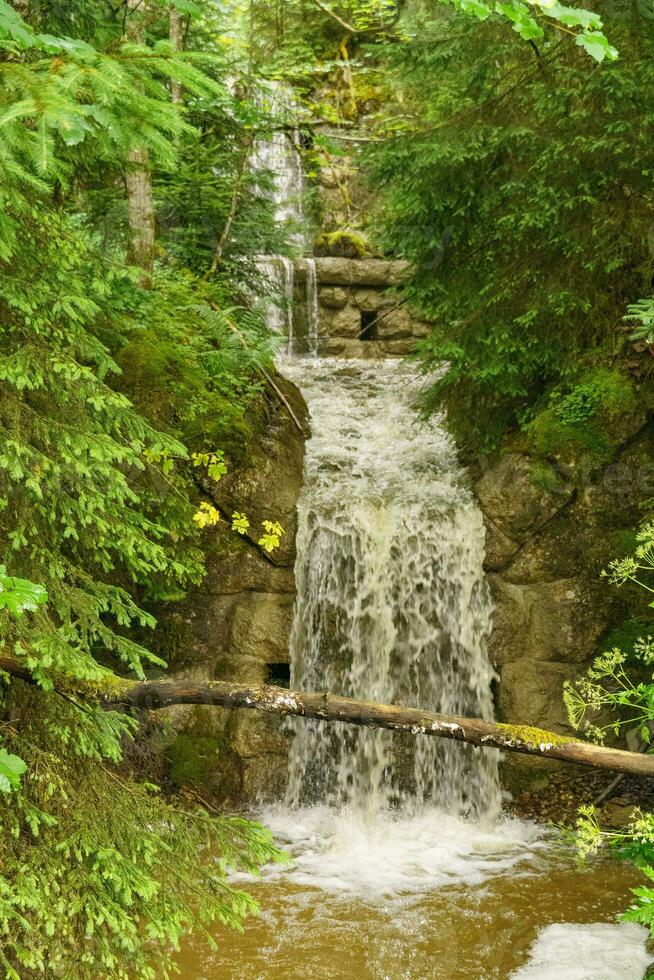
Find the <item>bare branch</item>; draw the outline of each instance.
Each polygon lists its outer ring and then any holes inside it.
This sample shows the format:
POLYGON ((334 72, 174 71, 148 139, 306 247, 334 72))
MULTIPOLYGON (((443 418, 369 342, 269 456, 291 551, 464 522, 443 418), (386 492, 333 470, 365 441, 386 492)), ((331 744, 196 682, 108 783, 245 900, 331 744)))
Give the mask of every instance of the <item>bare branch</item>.
POLYGON ((343 30, 352 35, 356 35, 361 32, 349 24, 320 0, 313 0, 314 5, 336 22, 343 30))

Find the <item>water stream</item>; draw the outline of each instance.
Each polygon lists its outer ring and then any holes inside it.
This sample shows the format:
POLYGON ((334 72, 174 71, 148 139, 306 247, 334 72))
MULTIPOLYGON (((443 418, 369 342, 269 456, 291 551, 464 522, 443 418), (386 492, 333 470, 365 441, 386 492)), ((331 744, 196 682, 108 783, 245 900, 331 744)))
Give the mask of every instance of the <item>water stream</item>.
MULTIPOLYGON (((192 939, 178 958, 183 977, 189 980, 290 980, 315 976, 337 980, 641 980, 649 960, 645 929, 616 921, 638 876, 629 867, 598 859, 582 871, 549 831, 501 815, 496 753, 437 740, 295 720, 287 800, 256 813, 293 857, 290 868, 267 868, 262 882, 243 882, 261 903, 262 914, 241 937, 219 928, 215 955, 192 939)), ((298 594, 292 640, 292 685, 441 710, 491 716, 491 669, 485 653, 491 610, 483 574, 484 530, 441 418, 421 424, 412 408, 418 382, 405 364, 286 357, 279 367, 302 388, 313 417, 299 515, 297 572, 298 594)))

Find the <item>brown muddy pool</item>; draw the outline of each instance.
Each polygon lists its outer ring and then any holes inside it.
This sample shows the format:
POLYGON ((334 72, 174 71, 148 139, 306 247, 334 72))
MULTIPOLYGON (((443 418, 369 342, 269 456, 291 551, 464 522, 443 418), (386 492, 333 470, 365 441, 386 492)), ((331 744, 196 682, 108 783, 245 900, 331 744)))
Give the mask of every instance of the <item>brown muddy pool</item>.
POLYGON ((291 867, 268 871, 261 882, 242 881, 259 902, 262 914, 249 920, 242 935, 220 927, 213 932, 219 948, 213 953, 201 939, 189 939, 176 960, 183 980, 294 980, 300 978, 403 980, 641 980, 654 957, 643 928, 617 920, 630 901, 630 889, 642 881, 632 868, 610 859, 596 859, 581 868, 554 836, 521 821, 510 821, 487 830, 434 811, 412 819, 378 819, 374 826, 363 826, 358 819, 318 808, 297 813, 270 811, 261 816, 295 860, 291 867))

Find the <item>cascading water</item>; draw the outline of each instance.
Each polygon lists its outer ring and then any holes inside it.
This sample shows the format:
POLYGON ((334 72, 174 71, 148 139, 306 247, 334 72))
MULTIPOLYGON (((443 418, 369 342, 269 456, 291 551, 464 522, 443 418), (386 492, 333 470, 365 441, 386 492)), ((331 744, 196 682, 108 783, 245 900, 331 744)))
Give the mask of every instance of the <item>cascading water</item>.
POLYGON ((265 313, 267 327, 273 333, 287 337, 289 351, 293 349, 294 329, 293 304, 294 300, 294 265, 292 260, 286 256, 278 255, 267 256, 261 255, 256 257, 257 267, 262 274, 272 294, 267 299, 265 313))
MULTIPOLYGON (((264 192, 273 209, 276 222, 287 230, 288 243, 297 255, 302 256, 311 252, 310 239, 304 207, 306 189, 301 155, 299 151, 300 133, 296 123, 298 108, 291 90, 280 83, 269 82, 266 89, 259 94, 259 107, 271 115, 272 125, 270 134, 255 141, 250 160, 252 171, 269 176, 269 181, 264 192)), ((318 327, 318 305, 315 260, 309 256, 306 260, 306 309, 298 319, 305 330, 295 329, 295 280, 293 259, 282 255, 256 255, 257 264, 269 286, 270 292, 266 306, 266 319, 270 331, 287 336, 287 350, 303 347, 314 353, 317 349, 318 327), (307 334, 303 338, 298 335, 302 332, 307 334)))
MULTIPOLYGON (((319 330, 319 316, 318 293, 316 263, 314 258, 306 258, 306 281, 307 323, 308 349, 311 354, 316 355, 318 350, 319 330)), ((292 345, 289 345, 289 349, 292 349, 292 345)))
POLYGON ((268 112, 272 122, 271 132, 263 138, 255 140, 249 164, 253 171, 271 175, 271 184, 266 190, 266 196, 273 208, 276 222, 287 227, 289 243, 300 252, 306 249, 306 227, 303 203, 305 184, 301 157, 298 150, 300 135, 295 121, 297 106, 290 90, 279 83, 269 82, 265 91, 260 92, 258 99, 259 108, 268 112))
MULTIPOLYGON (((304 245, 304 238, 300 230, 302 226, 302 204, 303 178, 299 156, 285 129, 273 131, 269 138, 255 141, 251 158, 251 167, 256 172, 269 174, 271 182, 266 192, 273 207, 276 222, 289 228, 289 241, 294 247, 302 249, 304 245)), ((258 255, 256 259, 258 267, 269 286, 271 294, 266 304, 266 321, 270 331, 287 336, 289 349, 293 347, 294 266, 292 259, 282 255, 258 255)), ((280 108, 275 108, 276 118, 280 108)))
MULTIPOLYGON (((444 713, 491 717, 491 670, 486 654, 491 608, 483 573, 484 531, 481 515, 463 483, 454 448, 440 419, 420 424, 415 413, 416 383, 411 369, 401 362, 285 359, 283 372, 300 386, 310 407, 313 436, 307 447, 304 490, 299 505, 298 557, 296 567, 298 594, 292 638, 292 685, 298 690, 326 690, 366 700, 413 705, 444 713)), ((291 806, 317 802, 365 809, 369 818, 391 808, 414 814, 431 804, 461 816, 497 816, 500 802, 496 754, 437 740, 305 721, 295 723, 287 801, 291 806)))

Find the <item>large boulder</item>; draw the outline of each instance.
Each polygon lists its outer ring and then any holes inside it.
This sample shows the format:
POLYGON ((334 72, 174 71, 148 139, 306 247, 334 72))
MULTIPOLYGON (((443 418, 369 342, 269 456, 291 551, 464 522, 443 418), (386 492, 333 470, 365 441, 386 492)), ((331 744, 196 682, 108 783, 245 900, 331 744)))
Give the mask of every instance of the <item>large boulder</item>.
POLYGON ((490 644, 491 660, 498 665, 528 658, 534 661, 559 661, 573 664, 586 660, 593 651, 596 642, 605 625, 599 618, 592 597, 583 597, 581 583, 574 579, 528 583, 515 583, 493 574, 490 579, 495 610, 493 631, 490 644))
POLYGON ((488 520, 505 538, 518 544, 523 542, 541 527, 568 502, 574 491, 573 487, 564 481, 552 469, 549 483, 543 471, 544 465, 539 466, 529 457, 514 452, 500 457, 499 461, 481 477, 476 486, 476 494, 483 512, 488 520))
POLYGON ((570 727, 563 699, 563 686, 566 681, 574 680, 580 672, 580 666, 558 662, 538 661, 526 658, 501 666, 500 671, 499 721, 513 724, 539 727, 570 735, 570 727))
MULTIPOLYGON (((490 656, 498 671, 497 709, 501 721, 570 733, 563 697, 563 683, 584 673, 597 653, 618 641, 621 631, 648 615, 647 596, 637 589, 617 589, 601 574, 611 560, 633 549, 633 530, 641 515, 640 506, 654 454, 654 429, 647 425, 616 452, 616 457, 603 467, 562 469, 556 462, 515 452, 504 455, 490 464, 474 487, 485 519, 487 535, 486 565, 494 604, 493 629, 489 645, 490 656)), ((505 779, 511 787, 542 777, 543 766, 513 755, 504 764, 505 779)))

